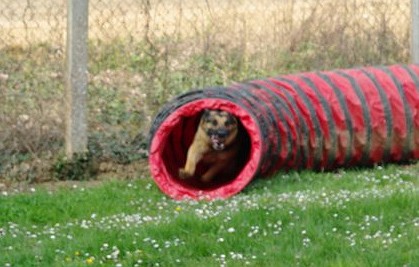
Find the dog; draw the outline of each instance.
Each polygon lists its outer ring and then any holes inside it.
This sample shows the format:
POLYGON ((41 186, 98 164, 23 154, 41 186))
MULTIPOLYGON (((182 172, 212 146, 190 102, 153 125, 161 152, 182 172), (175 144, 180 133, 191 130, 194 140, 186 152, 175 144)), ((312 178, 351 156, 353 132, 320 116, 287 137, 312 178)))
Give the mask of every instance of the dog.
POLYGON ((201 176, 200 180, 205 183, 212 181, 215 176, 221 172, 227 171, 235 167, 235 159, 237 158, 240 148, 239 128, 237 118, 228 112, 220 110, 210 110, 206 109, 203 113, 193 140, 187 152, 186 162, 184 168, 179 168, 179 178, 186 179, 196 176, 195 172, 197 165, 201 162, 209 167, 201 176))

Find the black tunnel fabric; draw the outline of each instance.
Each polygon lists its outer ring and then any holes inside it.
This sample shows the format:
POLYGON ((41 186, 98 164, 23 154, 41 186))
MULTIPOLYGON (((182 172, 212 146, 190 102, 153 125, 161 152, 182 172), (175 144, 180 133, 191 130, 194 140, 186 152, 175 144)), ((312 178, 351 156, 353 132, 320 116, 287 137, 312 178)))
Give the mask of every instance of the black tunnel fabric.
POLYGON ((394 65, 286 75, 234 84, 227 87, 215 87, 192 91, 178 96, 166 104, 157 115, 150 130, 149 154, 150 171, 155 181, 163 192, 176 199, 190 198, 197 199, 227 198, 239 192, 255 177, 271 175, 281 169, 308 169, 327 170, 344 166, 365 165, 384 162, 414 160, 419 158, 419 65, 394 65), (179 179, 178 170, 185 164, 187 151, 195 134, 203 109, 218 109, 228 111, 237 117, 246 136, 241 153, 241 160, 234 176, 228 177, 219 176, 210 183, 201 183, 198 177, 186 180, 179 179))

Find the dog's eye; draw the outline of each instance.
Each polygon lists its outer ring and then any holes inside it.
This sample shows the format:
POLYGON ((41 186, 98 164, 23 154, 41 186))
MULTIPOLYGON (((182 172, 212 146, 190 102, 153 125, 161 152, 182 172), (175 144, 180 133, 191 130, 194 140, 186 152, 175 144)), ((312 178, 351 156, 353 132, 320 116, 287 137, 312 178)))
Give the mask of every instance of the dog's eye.
POLYGON ((206 123, 210 124, 215 127, 216 126, 218 125, 218 121, 213 119, 208 119, 207 118, 206 123))
POLYGON ((225 126, 227 127, 233 125, 235 125, 236 121, 232 118, 230 118, 225 122, 225 126))

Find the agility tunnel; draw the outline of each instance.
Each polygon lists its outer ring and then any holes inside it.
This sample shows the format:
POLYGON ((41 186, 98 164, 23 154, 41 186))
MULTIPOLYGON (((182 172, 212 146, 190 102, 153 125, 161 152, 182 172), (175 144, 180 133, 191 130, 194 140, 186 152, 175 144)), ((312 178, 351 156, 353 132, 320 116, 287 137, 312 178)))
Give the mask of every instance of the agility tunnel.
MULTIPOLYGON (((275 77, 234 84, 230 86, 191 91, 175 98, 165 105, 157 115, 150 130, 149 153, 150 172, 158 187, 166 194, 175 199, 210 199, 227 198, 239 192, 255 177, 270 176, 279 170, 302 169, 328 170, 340 167, 366 165, 389 162, 405 162, 419 159, 419 65, 394 65, 392 66, 369 67, 321 72, 312 72, 275 77), (197 178, 181 180, 178 176, 178 170, 184 166, 187 152, 198 126, 201 114, 206 109, 226 110, 238 118, 240 126, 246 137, 242 144, 239 162, 234 174, 229 176, 219 175, 211 183, 203 183, 197 178)), ((198 176, 205 166, 199 166, 198 176)))

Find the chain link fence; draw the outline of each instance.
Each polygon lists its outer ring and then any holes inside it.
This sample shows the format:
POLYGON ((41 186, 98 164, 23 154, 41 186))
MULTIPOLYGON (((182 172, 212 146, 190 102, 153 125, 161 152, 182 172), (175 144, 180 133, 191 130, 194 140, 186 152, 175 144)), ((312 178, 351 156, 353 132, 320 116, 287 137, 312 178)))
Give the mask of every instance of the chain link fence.
MULTIPOLYGON (((294 51, 308 45, 322 53, 335 49, 353 50, 350 60, 354 63, 384 63, 388 60, 395 60, 387 54, 393 47, 397 48, 399 54, 397 59, 401 60, 409 54, 410 12, 410 0, 349 0, 345 1, 329 0, 264 0, 258 1, 216 0, 135 0, 131 1, 99 0, 90 0, 89 20, 90 40, 102 43, 110 43, 116 40, 127 42, 132 51, 137 44, 143 42, 153 46, 156 50, 183 50, 183 56, 189 56, 197 51, 202 52, 212 49, 227 49, 239 48, 244 55, 262 54, 258 60, 263 68, 270 61, 273 51, 294 51), (373 62, 360 51, 361 43, 368 43, 368 52, 375 52, 379 56, 373 62)), ((44 0, 34 0, 22 1, 0 0, 0 48, 15 46, 32 46, 43 43, 63 50, 66 36, 66 1, 44 0)))
MULTIPOLYGON (((263 68, 277 67, 283 63, 272 55, 284 52, 293 52, 300 49, 316 54, 316 61, 309 65, 312 68, 326 68, 337 58, 325 59, 332 53, 340 52, 350 64, 374 64, 406 60, 409 53, 410 13, 410 0, 350 0, 346 1, 326 0, 280 0, 274 1, 264 0, 256 2, 247 0, 242 1, 230 0, 219 1, 201 0, 147 0, 135 1, 91 0, 90 5, 90 39, 100 43, 111 43, 117 40, 126 43, 125 48, 134 52, 139 43, 148 44, 154 53, 165 53, 173 57, 168 60, 175 61, 197 54, 204 54, 211 50, 226 51, 237 49, 244 57, 255 56, 251 62, 263 68)), ((15 46, 29 47, 43 43, 60 50, 64 49, 66 30, 66 1, 13 1, 1 0, 0 5, 0 48, 15 46)), ((98 60, 93 57, 92 61, 98 60)))
MULTIPOLYGON (((136 159, 143 149, 143 133, 147 132, 150 119, 163 102, 182 91, 283 73, 320 69, 409 62, 410 53, 411 0, 262 0, 258 1, 242 0, 89 0, 89 117, 90 149, 98 152, 103 160, 125 163, 136 159)), ((0 181, 5 175, 35 180, 40 178, 31 166, 36 165, 41 171, 51 165, 43 159, 53 159, 63 144, 63 77, 67 8, 66 1, 48 0, 0 0, 0 152, 0 181)))

